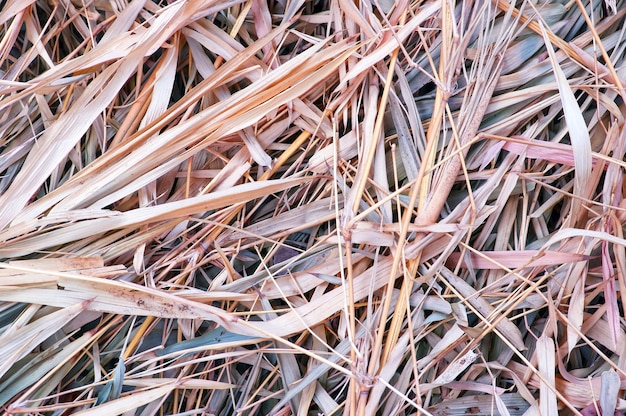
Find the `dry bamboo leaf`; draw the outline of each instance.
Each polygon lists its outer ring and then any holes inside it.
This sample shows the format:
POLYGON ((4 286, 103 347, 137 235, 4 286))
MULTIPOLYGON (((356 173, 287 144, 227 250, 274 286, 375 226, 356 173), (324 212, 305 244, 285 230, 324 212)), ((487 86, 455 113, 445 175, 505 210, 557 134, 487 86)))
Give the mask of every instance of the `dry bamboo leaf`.
MULTIPOLYGON (((513 153, 520 155, 524 154, 528 158, 545 160, 569 166, 575 166, 573 146, 560 143, 546 142, 526 139, 519 137, 523 142, 518 142, 508 141, 502 144, 502 148, 513 153), (528 145, 523 143, 528 141, 528 145)), ((594 155, 592 158, 592 166, 595 166, 598 160, 594 155)))
MULTIPOLYGON (((572 405, 578 407, 585 407, 597 400, 600 394, 601 386, 601 381, 599 377, 595 377, 591 379, 577 379, 570 376, 573 382, 556 375, 555 380, 556 390, 572 405)), ((541 382, 537 375, 533 375, 527 382, 528 386, 536 388, 540 387, 541 382)), ((525 366, 518 367, 518 364, 509 363, 508 366, 510 369, 515 368, 514 372, 517 372, 519 376, 523 377, 526 370, 525 366)), ((626 400, 618 399, 618 408, 626 404, 626 400)), ((626 383, 621 383, 623 389, 626 383)), ((560 367, 564 369, 561 364, 560 367)))
POLYGON ((176 58, 179 53, 177 45, 172 45, 166 48, 159 66, 156 70, 156 77, 148 107, 145 114, 140 123, 139 128, 142 128, 158 118, 165 112, 168 107, 175 79, 177 66, 176 58))
POLYGON ((306 414, 311 407, 313 398, 316 391, 316 387, 318 386, 318 383, 311 383, 308 387, 304 389, 301 398, 298 409, 297 410, 297 414, 306 414))
POLYGON ((589 260, 591 257, 580 254, 552 251, 527 250, 521 251, 504 251, 472 252, 462 257, 460 253, 452 253, 449 257, 448 263, 455 266, 461 259, 465 267, 472 267, 476 269, 501 269, 503 266, 509 269, 515 269, 525 267, 554 266, 569 263, 574 263, 589 260))
POLYGON ((511 414, 509 411, 507 406, 502 399, 500 395, 501 394, 495 393, 493 396, 498 410, 502 416, 510 416, 511 414))
MULTIPOLYGON (((36 269, 44 271, 78 271, 104 267, 104 260, 100 257, 71 257, 67 258, 48 258, 32 260, 17 260, 9 262, 10 265, 36 269)), ((0 276, 16 274, 21 274, 21 272, 4 269, 0 269, 0 276)))
POLYGON ((327 146, 317 151, 309 160, 309 169, 316 173, 321 173, 326 172, 333 163, 333 157, 336 152, 336 158, 348 160, 356 156, 357 152, 356 131, 351 129, 348 133, 338 139, 336 144, 334 143, 327 146))
MULTIPOLYGON (((490 415, 494 414, 494 397, 485 395, 466 395, 466 396, 444 401, 426 409, 434 415, 443 414, 450 416, 463 416, 468 414, 468 411, 478 415, 490 415)), ((529 407, 522 397, 515 393, 506 393, 499 396, 507 408, 511 416, 539 416, 541 413, 528 413, 529 407)))
POLYGON ((0 10, 0 261, 0 276, 0 339, 8 341, 0 382, 2 412, 45 414, 78 411, 143 415, 204 412, 261 415, 290 413, 357 414, 539 414, 538 397, 545 404, 541 373, 529 370, 543 348, 532 334, 567 335, 555 351, 558 374, 550 367, 560 405, 585 414, 598 410, 601 394, 612 400, 625 381, 601 382, 601 372, 624 367, 624 332, 617 320, 618 295, 626 303, 623 287, 625 211, 623 97, 625 50, 621 45, 626 0, 617 0, 605 8, 584 0, 575 5, 495 2, 391 2, 226 0, 222 1, 69 0, 8 2, 0 10), (459 367, 459 358, 477 349, 490 361, 459 367), (581 154, 577 136, 586 132, 592 152, 581 154), (123 384, 145 397, 140 403, 121 389, 123 384), (586 162, 591 173, 581 188, 586 162), (558 51, 542 49, 550 42, 558 51))
POLYGON ((262 338, 239 335, 225 331, 219 327, 200 336, 171 344, 164 348, 155 351, 156 356, 165 359, 199 351, 223 350, 240 346, 248 345, 262 341, 262 338))
MULTIPOLYGON (((302 378, 302 374, 298 365, 298 363, 294 355, 290 354, 277 354, 276 359, 283 383, 287 391, 293 386, 297 384, 302 378)), ((272 306, 267 298, 261 297, 260 302, 264 311, 268 311, 263 315, 269 319, 275 319, 277 315, 276 313, 272 312, 272 306)), ((291 397, 290 404, 295 409, 301 408, 300 407, 302 396, 301 394, 296 394, 291 397)))
MULTIPOLYGON (((110 191, 110 189, 101 189, 112 181, 114 186, 118 187, 130 177, 144 175, 132 190, 122 190, 120 195, 109 195, 112 201, 99 201, 105 206, 130 192, 138 189, 156 179, 145 175, 145 171, 135 172, 131 170, 144 165, 140 162, 152 159, 157 164, 161 162, 160 168, 155 169, 157 173, 162 174, 176 166, 189 156, 185 156, 180 160, 170 157, 176 149, 172 149, 171 142, 173 137, 191 135, 190 141, 205 134, 200 129, 206 122, 205 118, 196 116, 181 124, 152 139, 145 144, 142 151, 131 152, 127 147, 120 147, 112 155, 108 154, 101 158, 89 168, 83 170, 73 179, 78 179, 84 174, 83 180, 88 181, 88 183, 77 180, 71 183, 76 189, 68 186, 62 193, 52 193, 55 199, 45 198, 30 207, 26 212, 20 214, 20 221, 33 218, 47 210, 61 198, 67 199, 55 207, 56 210, 68 210, 74 208, 77 203, 85 203, 80 199, 93 198, 98 191, 110 191), (121 165, 113 164, 108 157, 114 157, 118 153, 126 157, 121 165), (107 165, 109 169, 101 169, 107 165), (168 163, 161 163, 167 159, 168 163), (99 177, 93 173, 98 172, 99 177)), ((225 74, 229 74, 224 70, 236 68, 251 57, 257 49, 266 43, 268 39, 262 38, 252 47, 247 49, 223 66, 221 71, 217 71, 211 82, 219 82, 225 74)), ((210 107, 218 114, 228 107, 228 102, 210 107)), ((112 86, 107 86, 107 90, 113 92, 112 86)), ((133 36, 133 43, 137 40, 137 36, 133 36)), ((165 36, 168 32, 163 32, 160 36, 165 36)), ((281 27, 275 29, 276 32, 280 31, 281 27)), ((149 38, 149 33, 143 36, 149 38)), ((237 107, 231 111, 238 111, 237 107)), ((81 110, 78 106, 73 108, 81 110)), ((185 17, 179 15, 179 19, 185 17)), ((158 26, 153 30, 159 30, 158 26)), ((131 64, 124 67, 132 67, 131 64)), ((119 79, 119 73, 115 76, 119 79)), ((161 38, 151 39, 153 41, 161 38)), ((60 125, 58 121, 55 125, 60 125)), ((147 140, 147 136, 142 139, 147 140)))
POLYGON ((466 333, 456 324, 449 329, 437 344, 435 344, 429 354, 420 360, 418 362, 418 368, 421 369, 425 368, 425 366, 430 365, 435 358, 445 351, 453 344, 457 342, 466 333))
POLYGON ((345 0, 339 0, 338 3, 342 13, 345 13, 348 21, 357 25, 365 34, 366 38, 372 39, 376 37, 376 34, 370 24, 364 17, 358 9, 355 4, 349 1, 345 0))
MULTIPOLYGON (((310 251, 306 259, 301 262, 303 264, 297 264, 297 269, 302 269, 302 284, 306 286, 306 281, 311 277, 306 275, 310 273, 317 279, 322 279, 331 277, 341 272, 341 264, 346 262, 344 259, 338 259, 337 251, 326 248, 318 252, 310 251)), ((282 281, 287 279, 291 280, 291 276, 282 277, 276 278, 271 281, 265 281, 268 276, 264 270, 264 272, 242 278, 222 286, 215 285, 214 289, 226 290, 234 292, 242 292, 254 287, 264 281, 264 288, 267 288, 268 293, 280 294, 280 289, 274 286, 286 284, 286 289, 289 290, 288 284, 282 281)), ((297 284, 299 283, 300 273, 292 274, 296 280, 297 284)), ((362 255, 352 255, 356 261, 362 259, 362 255)), ((341 280, 336 278, 336 283, 339 284, 341 280)))
MULTIPOLYGON (((373 230, 359 229, 354 229, 351 234, 350 239, 353 244, 366 244, 374 246, 384 246, 391 247, 394 243, 394 237, 391 235, 385 232, 373 230)), ((324 239, 324 242, 330 244, 339 244, 337 243, 345 244, 345 240, 342 236, 338 236, 333 234, 324 239)))
POLYGON ((554 341, 543 334, 538 340, 536 344, 536 353, 539 372, 542 378, 540 384, 540 397, 539 401, 540 411, 542 415, 558 416, 557 399, 554 391, 557 387, 555 381, 555 350, 554 341))
POLYGON ((8 0, 6 4, 4 4, 1 12, 0 13, 0 24, 4 24, 8 20, 27 9, 31 4, 35 3, 36 0, 8 0))
POLYGON ((109 416, 115 414, 121 414, 128 411, 136 409, 146 404, 163 398, 169 394, 178 387, 176 383, 168 383, 168 384, 150 389, 134 392, 123 397, 92 408, 83 410, 75 413, 77 415, 100 416, 109 416))
POLYGON ((270 156, 265 152, 261 144, 260 144, 251 127, 245 127, 241 133, 240 131, 240 136, 246 145, 251 156, 258 165, 264 167, 270 167, 272 164, 272 160, 270 156))
POLYGON ((439 3, 434 2, 420 8, 418 13, 416 14, 398 30, 395 32, 395 36, 387 36, 380 44, 375 47, 374 51, 369 53, 354 66, 346 75, 342 82, 348 82, 368 70, 399 47, 398 42, 401 42, 411 34, 427 19, 431 18, 441 7, 439 3))
MULTIPOLYGON (((242 45, 232 39, 217 28, 212 24, 207 22, 202 25, 198 25, 194 24, 189 27, 183 28, 182 32, 185 36, 190 47, 199 73, 204 79, 210 79, 215 73, 220 71, 216 69, 209 57, 204 52, 203 47, 223 57, 228 61, 235 60, 244 52, 251 48, 244 49, 242 45)), ((253 62, 249 63, 246 73, 246 77, 253 81, 260 79, 263 73, 263 63, 251 57, 247 57, 253 62)), ((216 84, 213 91, 219 98, 223 99, 230 96, 228 89, 216 84)))
MULTIPOLYGON (((265 336, 272 334, 277 337, 295 333, 325 320, 342 308, 342 303, 334 300, 343 298, 345 294, 343 288, 337 288, 310 302, 270 321, 257 323, 246 323, 217 308, 195 303, 152 289, 127 283, 92 278, 64 273, 57 273, 59 286, 65 290, 45 289, 28 289, 12 290, 8 288, 0 292, 0 299, 7 301, 19 301, 31 303, 39 303, 62 307, 86 300, 93 300, 89 305, 90 310, 138 315, 193 319, 198 318, 208 319, 218 323, 230 331, 244 335, 265 336)), ((385 270, 390 264, 381 262, 377 269, 376 279, 372 282, 364 276, 357 280, 355 288, 355 298, 361 299, 368 294, 371 284, 376 289, 386 283, 385 270)), ((364 275, 372 273, 369 269, 364 275)))
POLYGON ((602 411, 602 416, 613 416, 616 408, 621 382, 620 377, 614 369, 610 369, 602 373, 601 377, 600 404, 602 411))
MULTIPOLYGON (((187 152, 174 158, 178 148, 184 147, 186 143, 180 142, 183 138, 195 145, 196 141, 210 132, 204 140, 206 146, 225 136, 252 125, 271 112, 309 90, 316 83, 308 81, 325 77, 335 71, 336 65, 352 53, 352 49, 346 50, 349 45, 339 44, 322 50, 313 58, 318 49, 324 46, 320 44, 264 77, 247 88, 234 95, 228 100, 222 101, 164 133, 148 141, 141 148, 127 156, 119 168, 111 167, 108 172, 101 173, 118 188, 120 183, 113 182, 112 174, 121 177, 124 172, 127 176, 136 176, 140 178, 110 194, 106 198, 98 200, 93 206, 105 206, 131 193, 140 187, 144 186, 181 163, 191 155, 187 152), (148 174, 142 168, 141 162, 150 156, 158 158, 164 162, 148 174), (298 82, 292 78, 296 75, 291 73, 297 69, 304 71, 312 71, 306 79, 301 79, 301 74, 297 75, 298 82), (267 92, 267 86, 282 76, 284 77, 278 86, 267 92), (163 146, 175 140, 179 142, 177 147, 168 146, 167 151, 163 146), (277 93, 271 99, 265 99, 269 92, 277 93), (333 58, 333 62, 325 61, 333 58)), ((102 185, 90 187, 88 197, 94 199, 94 192, 111 191, 110 186, 99 189, 102 185)), ((56 205, 55 210, 71 208, 75 201, 68 197, 64 203, 56 205)))
POLYGON ((587 336, 597 341, 611 351, 619 353, 621 346, 626 338, 625 332, 620 328, 617 346, 613 345, 612 338, 613 336, 612 329, 606 319, 602 319, 590 321, 588 316, 583 317, 583 325, 582 332, 587 336))
MULTIPOLYGON (((87 237, 96 234, 107 232, 113 229, 138 226, 160 221, 186 217, 198 213, 243 202, 260 197, 309 181, 310 177, 295 179, 275 180, 244 184, 228 189, 165 204, 135 209, 121 213, 111 217, 83 221, 43 235, 33 237, 22 241, 18 243, 6 244, 4 248, 0 248, 0 254, 5 257, 13 257, 87 237)), ((0 238, 4 237, 0 232, 0 238)))
POLYGON ((585 302, 584 295, 584 279, 579 278, 575 284, 569 304, 567 315, 568 319, 567 326, 567 336, 568 354, 570 354, 575 347, 579 339, 578 331, 580 331, 583 323, 585 302))
MULTIPOLYGON (((314 326, 320 322, 324 322, 331 316, 343 309, 343 302, 346 295, 344 287, 338 287, 311 301, 271 321, 259 325, 265 330, 274 333, 293 333, 308 327, 314 326)), ((354 299, 363 299, 369 294, 371 290, 377 290, 385 284, 390 271, 391 263, 390 259, 385 259, 378 262, 376 269, 369 269, 362 273, 355 282, 354 287, 354 299)))
MULTIPOLYGON (((574 190, 575 195, 583 197, 586 188, 585 184, 590 178, 592 166, 592 159, 590 139, 588 129, 580 108, 565 75, 560 67, 549 39, 543 25, 540 25, 546 47, 550 57, 557 83, 571 142, 576 174, 574 190)), ((578 215, 577 211, 572 214, 578 215)))
POLYGON ((398 136, 398 141, 402 162, 408 179, 413 180, 417 177, 419 169, 419 162, 416 147, 403 113, 398 100, 393 93, 390 97, 390 108, 398 136))
MULTIPOLYGON (((335 219, 335 212, 334 201, 330 198, 323 198, 299 207, 297 207, 276 215, 266 220, 259 221, 252 225, 247 227, 240 231, 234 231, 231 233, 225 233, 216 240, 223 246, 248 237, 260 236, 276 238, 276 235, 287 230, 290 234, 304 229, 335 219)), ((343 205, 341 202, 339 208, 343 205)))
POLYGON ((478 358, 479 354, 473 351, 469 351, 461 357, 455 360, 447 366, 443 372, 433 381, 433 384, 438 385, 450 383, 451 381, 455 380, 458 375, 466 369, 478 358))
MULTIPOLYGON (((344 297, 343 288, 336 289, 301 307, 267 322, 248 323, 218 308, 190 301, 175 295, 131 283, 94 278, 66 273, 49 273, 56 278, 58 288, 47 289, 43 288, 20 288, 6 287, 0 290, 0 300, 42 304, 65 308, 80 301, 91 301, 87 306, 89 310, 130 315, 151 316, 180 319, 202 319, 214 321, 228 330, 237 334, 266 337, 279 337, 295 333, 326 319, 341 309, 341 303, 328 304, 328 300, 338 296, 344 297)), ((358 289, 359 296, 365 296, 369 287, 369 282, 362 278, 363 284, 358 289)))
POLYGON ((398 341, 384 366, 379 372, 378 378, 384 382, 380 383, 376 383, 371 389, 368 387, 364 387, 369 391, 369 395, 367 405, 364 413, 369 414, 373 413, 373 409, 378 408, 383 394, 387 389, 388 384, 392 377, 397 374, 398 369, 403 367, 403 360, 409 341, 408 333, 405 333, 398 341))
POLYGON ((137 16, 143 9, 147 0, 138 0, 125 5, 124 9, 119 13, 116 14, 116 18, 100 40, 99 43, 107 45, 109 41, 114 41, 114 37, 129 30, 137 17, 137 16))
POLYGON ((76 143, 95 119, 110 103, 147 53, 154 47, 151 38, 166 39, 171 35, 171 31, 189 17, 185 13, 181 13, 185 3, 177 3, 172 7, 168 7, 153 23, 149 30, 138 37, 136 46, 125 58, 107 67, 97 78, 92 81, 72 107, 58 118, 38 141, 38 145, 26 160, 21 172, 7 191, 0 198, 0 230, 4 229, 15 217, 62 159, 76 143), (166 27, 169 31, 163 31, 166 27))
POLYGON ((264 284, 262 290, 263 295, 269 299, 276 299, 298 295, 302 293, 306 293, 315 288, 322 282, 324 281, 325 273, 296 272, 294 273, 289 273, 289 277, 281 277, 272 279, 264 284))
POLYGON ((508 341, 521 352, 527 349, 519 328, 505 317, 501 316, 493 317, 498 312, 494 308, 467 283, 461 279, 442 268, 445 274, 444 278, 448 281, 451 286, 455 288, 462 297, 462 301, 470 304, 482 315, 483 319, 490 321, 498 320, 498 322, 495 326, 508 341))
POLYGON ((586 237, 603 241, 609 242, 616 245, 626 246, 626 240, 612 235, 608 233, 601 231, 586 230, 573 228, 565 228, 554 233, 546 243, 544 247, 549 247, 555 245, 558 241, 579 237, 586 237))
POLYGON ((128 377, 123 380, 124 385, 139 387, 156 387, 169 384, 173 384, 182 389, 205 389, 209 390, 218 389, 231 389, 236 387, 236 385, 217 381, 196 379, 183 379, 161 378, 128 378, 128 377))
POLYGON ((616 347, 620 329, 620 313, 618 309, 614 273, 612 265, 613 262, 609 253, 609 244, 604 240, 601 244, 602 272, 603 280, 605 284, 604 292, 607 306, 607 319, 611 328, 612 338, 612 344, 616 347))
MULTIPOLYGON (((37 383, 41 383, 50 377, 54 375, 54 370, 64 362, 68 360, 88 345, 92 338, 92 333, 88 332, 70 343, 61 347, 56 345, 52 348, 47 349, 46 354, 36 355, 25 361, 21 361, 21 367, 9 377, 3 379, 0 385, 0 406, 4 406, 9 400, 19 392, 37 383)), ((22 403, 19 399, 14 404, 22 403)))
POLYGON ((61 328, 80 313, 87 309, 89 300, 60 310, 37 320, 13 332, 0 336, 0 356, 8 358, 0 365, 0 379, 10 368, 15 363, 22 358, 43 341, 51 336, 50 328, 61 328))

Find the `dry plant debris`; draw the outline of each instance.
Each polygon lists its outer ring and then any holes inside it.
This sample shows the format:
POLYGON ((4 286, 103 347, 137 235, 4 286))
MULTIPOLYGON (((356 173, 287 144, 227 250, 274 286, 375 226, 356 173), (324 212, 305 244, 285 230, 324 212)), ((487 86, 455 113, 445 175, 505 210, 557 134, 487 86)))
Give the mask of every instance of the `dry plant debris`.
POLYGON ((300 415, 613 414, 626 407, 626 347, 624 313, 626 298, 625 104, 625 1, 271 0, 7 0, 0 10, 0 405, 3 414, 88 415, 300 415))

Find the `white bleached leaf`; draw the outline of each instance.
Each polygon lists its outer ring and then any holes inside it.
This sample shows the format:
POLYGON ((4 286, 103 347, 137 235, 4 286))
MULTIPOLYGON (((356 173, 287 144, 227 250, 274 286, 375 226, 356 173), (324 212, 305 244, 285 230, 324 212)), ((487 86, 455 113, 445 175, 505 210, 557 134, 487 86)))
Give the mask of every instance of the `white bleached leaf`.
POLYGON ((459 374, 461 373, 475 361, 479 355, 473 351, 469 351, 458 359, 449 364, 445 370, 435 379, 434 384, 445 384, 454 381, 459 374))
POLYGON ((551 415, 558 416, 557 399, 554 391, 556 387, 555 380, 555 345, 553 339, 543 335, 538 340, 536 346, 536 352, 539 372, 542 377, 540 384, 540 413, 547 416, 551 415))
POLYGON ((616 371, 614 369, 610 369, 602 373, 601 378, 600 405, 602 412, 602 416, 611 416, 614 414, 616 407, 621 383, 620 378, 616 371))
POLYGON ((574 195, 583 196, 584 188, 591 175, 592 161, 592 153, 589 133, 580 108, 564 73, 559 65, 553 48, 543 25, 541 25, 542 32, 546 46, 553 68, 563 108, 566 123, 568 127, 571 144, 573 151, 576 176, 574 188, 574 195))

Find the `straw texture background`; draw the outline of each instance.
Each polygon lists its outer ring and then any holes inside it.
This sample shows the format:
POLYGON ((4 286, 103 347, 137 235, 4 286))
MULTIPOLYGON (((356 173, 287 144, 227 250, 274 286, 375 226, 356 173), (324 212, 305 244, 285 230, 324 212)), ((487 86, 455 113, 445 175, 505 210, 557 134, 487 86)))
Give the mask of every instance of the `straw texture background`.
POLYGON ((626 407, 626 339, 623 308, 626 301, 625 183, 626 5, 623 1, 283 0, 7 0, 0 8, 0 409, 4 414, 63 415, 493 415, 613 414, 626 407))

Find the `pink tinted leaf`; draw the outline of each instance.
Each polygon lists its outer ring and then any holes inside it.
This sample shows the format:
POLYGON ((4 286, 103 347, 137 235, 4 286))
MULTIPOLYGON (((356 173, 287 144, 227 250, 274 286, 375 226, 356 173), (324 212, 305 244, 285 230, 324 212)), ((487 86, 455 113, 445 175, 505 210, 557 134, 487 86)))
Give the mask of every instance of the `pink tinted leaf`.
POLYGON ((606 284, 604 290, 607 307, 607 320, 611 329, 611 333, 613 345, 617 345, 617 341, 619 334, 619 311, 617 306, 617 302, 614 275, 613 276, 612 261, 609 252, 608 244, 605 240, 602 244, 602 268, 603 280, 606 284))
MULTIPOLYGON (((574 166, 575 162, 572 147, 571 145, 546 141, 541 141, 532 139, 528 139, 520 136, 513 137, 520 141, 507 141, 502 148, 512 153, 519 155, 525 154, 527 158, 534 159, 541 159, 555 163, 568 166, 574 166), (527 144, 520 142, 521 141, 527 142, 527 144)), ((597 159, 595 156, 592 160, 593 164, 597 163, 597 159)))
MULTIPOLYGON (((476 269, 501 269, 503 266, 510 269, 514 269, 522 267, 552 266, 588 260, 589 256, 581 254, 552 251, 527 250, 523 251, 486 251, 478 253, 471 253, 462 258, 464 267, 472 267, 476 269), (467 260, 469 255, 469 265, 467 260)), ((456 252, 450 255, 447 263, 452 265, 457 264, 461 257, 461 253, 456 252)))

